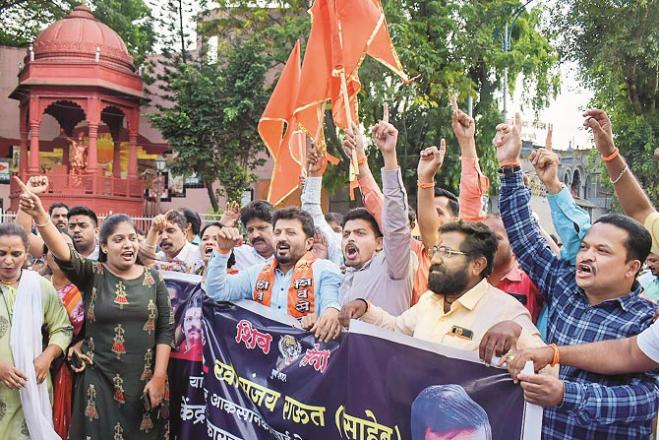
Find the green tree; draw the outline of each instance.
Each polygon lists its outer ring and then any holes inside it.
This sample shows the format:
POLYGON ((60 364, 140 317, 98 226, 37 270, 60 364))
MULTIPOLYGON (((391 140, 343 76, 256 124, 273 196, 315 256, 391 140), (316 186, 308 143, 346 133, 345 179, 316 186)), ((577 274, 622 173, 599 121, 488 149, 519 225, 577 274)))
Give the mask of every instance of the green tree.
MULTIPOLYGON (((0 0, 0 44, 11 46, 28 46, 44 28, 66 15, 76 6, 82 2, 78 0, 0 0)), ((145 58, 152 50, 155 40, 152 20, 149 7, 141 0, 95 0, 87 2, 94 11, 95 16, 118 33, 125 42, 137 65, 141 65, 145 58)))
POLYGON ((189 175, 196 172, 204 180, 214 211, 218 210, 217 195, 211 187, 217 180, 221 185, 220 193, 224 193, 229 200, 240 200, 242 193, 256 178, 252 171, 264 161, 257 156, 264 149, 257 132, 257 124, 267 100, 264 84, 267 67, 260 55, 264 49, 257 43, 246 43, 233 48, 228 52, 224 63, 189 62, 178 66, 177 74, 170 76, 168 87, 172 95, 172 106, 163 108, 159 112, 150 115, 150 120, 171 146, 176 159, 172 169, 175 174, 189 175))
MULTIPOLYGON (((389 0, 383 2, 394 44, 407 71, 412 75, 420 74, 420 78, 411 85, 405 86, 385 67, 367 57, 359 73, 363 87, 359 97, 361 121, 368 127, 381 117, 384 102, 389 103, 392 123, 399 128, 399 156, 409 194, 416 194, 416 166, 420 149, 438 143, 441 137, 448 138, 449 154, 437 183, 447 188, 457 190, 459 175, 459 153, 450 126, 449 94, 454 92, 460 94, 460 104, 465 107, 468 96, 474 100, 474 116, 478 124, 477 143, 484 171, 496 185, 496 163, 491 146, 495 126, 502 120, 497 99, 504 70, 508 68, 511 85, 523 73, 529 104, 536 109, 543 107, 550 96, 558 91, 558 77, 554 70, 559 56, 550 43, 550 36, 541 28, 541 8, 520 14, 512 33, 512 50, 508 52, 502 49, 503 30, 510 15, 523 4, 518 0, 463 1, 459 0, 389 0)), ((251 34, 239 36, 265 42, 263 56, 271 66, 284 62, 296 39, 308 35, 309 17, 306 11, 311 2, 303 1, 278 1, 275 8, 255 10, 247 0, 220 1, 218 18, 205 24, 204 34, 236 35, 248 22, 251 34)), ((325 186, 335 187, 346 182, 348 164, 344 160, 339 167, 330 167, 325 186)), ((326 138, 331 152, 339 156, 340 135, 335 132, 330 118, 326 118, 326 138)), ((369 158, 374 169, 383 163, 376 153, 369 158)))
POLYGON ((591 105, 605 110, 611 115, 617 145, 655 205, 659 202, 659 180, 657 176, 657 163, 652 157, 654 148, 659 144, 659 28, 659 3, 655 0, 642 0, 626 2, 604 2, 593 0, 561 0, 555 7, 563 12, 562 19, 555 23, 557 34, 564 36, 561 46, 563 57, 576 61, 580 68, 580 75, 583 82, 593 89, 594 95, 591 105))

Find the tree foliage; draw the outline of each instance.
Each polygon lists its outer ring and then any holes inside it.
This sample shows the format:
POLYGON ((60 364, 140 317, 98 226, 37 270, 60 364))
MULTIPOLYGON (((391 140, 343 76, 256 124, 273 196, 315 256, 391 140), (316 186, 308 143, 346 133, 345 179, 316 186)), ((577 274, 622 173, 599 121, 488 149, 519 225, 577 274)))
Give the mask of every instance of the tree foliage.
POLYGON ((169 77, 168 88, 172 95, 172 106, 164 108, 150 116, 151 121, 171 146, 176 159, 173 166, 173 173, 187 175, 197 172, 208 188, 213 210, 218 210, 217 199, 211 188, 216 180, 222 185, 220 192, 224 192, 229 200, 240 200, 242 193, 256 178, 252 171, 263 163, 258 154, 263 148, 257 132, 257 124, 267 100, 264 84, 267 67, 261 58, 262 48, 258 43, 249 42, 235 47, 226 53, 226 58, 223 63, 190 62, 178 66, 177 73, 169 77))
MULTIPOLYGON (((11 46, 28 46, 44 28, 66 15, 76 6, 82 2, 78 0, 0 0, 0 44, 11 46)), ((114 30, 122 37, 135 61, 136 65, 140 65, 152 50, 155 40, 150 9, 142 0, 96 0, 86 2, 93 10, 96 17, 114 30)))
POLYGON ((657 176, 657 163, 652 157, 654 148, 659 144, 659 28, 659 2, 651 0, 641 0, 628 2, 585 0, 561 0, 556 6, 562 13, 562 19, 556 22, 557 35, 563 35, 562 55, 577 62, 580 67, 580 75, 584 83, 594 90, 592 105, 606 110, 612 118, 616 143, 644 188, 656 205, 659 201, 659 180, 657 176))
MULTIPOLYGON (((420 149, 438 143, 441 137, 448 138, 449 155, 437 183, 456 191, 459 175, 459 152, 450 127, 449 95, 453 92, 460 94, 460 104, 465 107, 468 96, 474 99, 474 116, 478 122, 477 141, 484 171, 492 178, 497 173, 491 142, 496 124, 502 121, 498 99, 501 93, 501 79, 505 68, 509 70, 510 84, 514 84, 517 77, 523 73, 529 104, 538 110, 558 88, 558 78, 554 71, 558 58, 548 35, 541 30, 541 9, 521 13, 513 29, 511 51, 506 53, 501 46, 506 21, 523 2, 516 0, 465 1, 459 0, 389 0, 383 2, 394 44, 406 69, 412 76, 420 75, 419 79, 409 86, 402 85, 398 78, 383 66, 367 57, 359 72, 363 87, 359 97, 361 123, 368 127, 381 117, 384 101, 390 105, 392 123, 399 128, 399 158, 410 194, 416 194, 416 166, 420 149)), ((271 66, 284 62, 296 39, 308 35, 310 18, 306 12, 311 2, 301 1, 270 1, 271 8, 255 8, 252 1, 244 0, 219 1, 221 11, 217 18, 206 22, 203 29, 205 35, 239 35, 240 40, 249 39, 265 42, 263 56, 271 66), (246 27, 250 29, 248 36, 240 30, 246 27)), ((331 167, 325 183, 331 185, 346 182, 348 164, 344 160, 339 167, 331 167)), ((330 119, 326 118, 326 136, 330 151, 339 156, 339 139, 330 119)), ((377 154, 370 154, 372 169, 378 169, 382 162, 377 154)))

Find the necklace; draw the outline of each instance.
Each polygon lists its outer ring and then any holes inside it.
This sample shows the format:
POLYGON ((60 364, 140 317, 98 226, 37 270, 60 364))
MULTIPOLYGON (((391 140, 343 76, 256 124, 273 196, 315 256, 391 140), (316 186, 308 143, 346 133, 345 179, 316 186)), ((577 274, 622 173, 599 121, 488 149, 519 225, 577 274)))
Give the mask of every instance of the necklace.
POLYGON ((10 324, 10 328, 12 325, 12 311, 9 309, 7 301, 5 295, 5 291, 0 286, 0 291, 4 304, 5 308, 6 308, 9 319, 10 324))

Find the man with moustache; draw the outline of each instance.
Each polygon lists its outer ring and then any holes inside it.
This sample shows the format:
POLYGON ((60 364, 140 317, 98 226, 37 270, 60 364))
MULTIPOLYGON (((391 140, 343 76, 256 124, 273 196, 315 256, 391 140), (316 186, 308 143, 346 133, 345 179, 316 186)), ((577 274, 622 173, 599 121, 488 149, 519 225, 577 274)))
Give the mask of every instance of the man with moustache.
POLYGON ((343 250, 344 263, 347 268, 341 290, 341 303, 346 304, 358 298, 362 298, 372 302, 391 314, 397 315, 402 313, 410 307, 415 276, 418 265, 417 257, 410 249, 412 238, 409 225, 407 199, 396 154, 396 147, 398 132, 394 126, 382 120, 372 130, 374 142, 382 154, 384 161, 384 166, 381 171, 384 197, 382 211, 382 231, 373 215, 366 208, 357 208, 350 211, 344 216, 341 246, 343 250))
POLYGON ((272 221, 274 257, 271 262, 254 265, 235 274, 227 274, 227 264, 233 247, 240 238, 240 232, 234 228, 222 228, 218 234, 219 252, 215 251, 208 264, 206 292, 209 297, 217 301, 234 301, 244 299, 251 299, 302 321, 303 327, 312 331, 319 340, 326 341, 340 336, 341 326, 338 318, 339 308, 339 289, 342 279, 342 274, 336 265, 327 260, 316 258, 311 251, 314 243, 315 226, 311 215, 297 208, 291 207, 274 212, 272 221))
POLYGON ((82 256, 88 259, 97 260, 99 256, 99 245, 97 241, 98 227, 98 219, 96 213, 86 206, 75 206, 68 211, 67 216, 69 233, 73 240, 75 250, 82 256))
POLYGON ((497 244, 495 236, 484 224, 459 221, 444 224, 439 228, 439 243, 430 249, 431 263, 428 282, 430 288, 413 307, 398 316, 393 316, 368 300, 360 298, 345 305, 341 311, 342 320, 357 319, 397 332, 460 349, 470 351, 478 351, 480 343, 494 323, 511 320, 518 324, 524 329, 517 341, 517 348, 544 346, 537 329, 532 325, 530 314, 518 300, 489 284, 487 278, 492 270, 497 244))
POLYGON ((257 264, 263 264, 268 263, 273 260, 274 251, 272 231, 272 219, 274 208, 269 202, 260 200, 251 202, 243 208, 240 216, 240 220, 243 225, 247 235, 248 244, 244 244, 233 249, 236 262, 233 268, 241 271, 257 264))
MULTIPOLYGON (((170 210, 165 215, 164 222, 158 232, 159 244, 161 251, 156 254, 156 259, 161 269, 168 270, 173 270, 181 272, 190 272, 201 260, 201 254, 198 247, 187 240, 186 233, 187 222, 185 217, 180 211, 170 210), (167 267, 170 263, 173 267, 167 267)), ((149 236, 146 241, 149 242, 149 236)))
MULTIPOLYGON (((648 328, 652 322, 654 307, 639 296, 640 290, 636 278, 643 262, 649 253, 652 242, 650 234, 637 220, 618 214, 610 214, 599 218, 584 237, 576 259, 576 267, 554 255, 547 247, 529 207, 531 192, 524 186, 520 163, 522 117, 517 113, 514 124, 499 124, 494 142, 501 175, 500 210, 513 250, 522 268, 536 284, 548 303, 548 341, 553 344, 552 365, 560 362, 560 352, 556 345, 587 343, 633 336, 648 328)), ((659 389, 655 374, 649 373, 606 376, 567 366, 560 366, 560 378, 537 375, 518 375, 527 401, 544 407, 543 439, 588 438, 616 439, 621 438, 649 438, 659 404, 659 389)), ((551 193, 557 193, 561 186, 553 161, 543 157, 547 151, 533 151, 531 158, 540 174, 553 172, 553 176, 541 176, 551 193)), ((514 354, 508 356, 508 361, 515 362, 514 354)))
POLYGON ((57 228, 62 232, 67 231, 68 227, 68 217, 69 207, 64 203, 60 202, 56 202, 51 205, 48 210, 50 219, 57 228))

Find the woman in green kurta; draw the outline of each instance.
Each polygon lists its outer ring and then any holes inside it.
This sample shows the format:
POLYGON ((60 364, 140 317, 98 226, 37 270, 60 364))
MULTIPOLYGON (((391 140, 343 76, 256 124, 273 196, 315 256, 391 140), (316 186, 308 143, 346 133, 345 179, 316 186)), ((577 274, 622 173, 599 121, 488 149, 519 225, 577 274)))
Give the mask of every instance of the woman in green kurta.
MULTIPOLYGON (((0 225, 0 319, 0 440, 16 440, 31 439, 25 421, 18 389, 24 387, 26 374, 14 366, 14 360, 10 345, 18 288, 22 273, 22 268, 27 257, 27 234, 18 226, 10 224, 0 225)), ((49 335, 48 346, 34 361, 37 383, 47 379, 50 363, 66 349, 71 339, 72 328, 67 314, 53 286, 45 278, 40 278, 41 298, 43 313, 43 322, 49 335)))
POLYGON ((21 208, 35 219, 41 235, 63 272, 82 292, 86 318, 82 359, 90 362, 76 381, 74 392, 73 417, 69 434, 71 439, 106 440, 143 440, 159 438, 166 421, 159 416, 158 408, 164 397, 167 366, 173 333, 173 319, 167 288, 157 272, 136 263, 139 247, 137 235, 129 217, 121 214, 108 217, 104 222, 99 234, 101 255, 98 263, 81 257, 73 248, 68 246, 50 220, 38 197, 25 186, 21 201, 21 208), (147 399, 154 410, 149 411, 144 407, 147 399))

